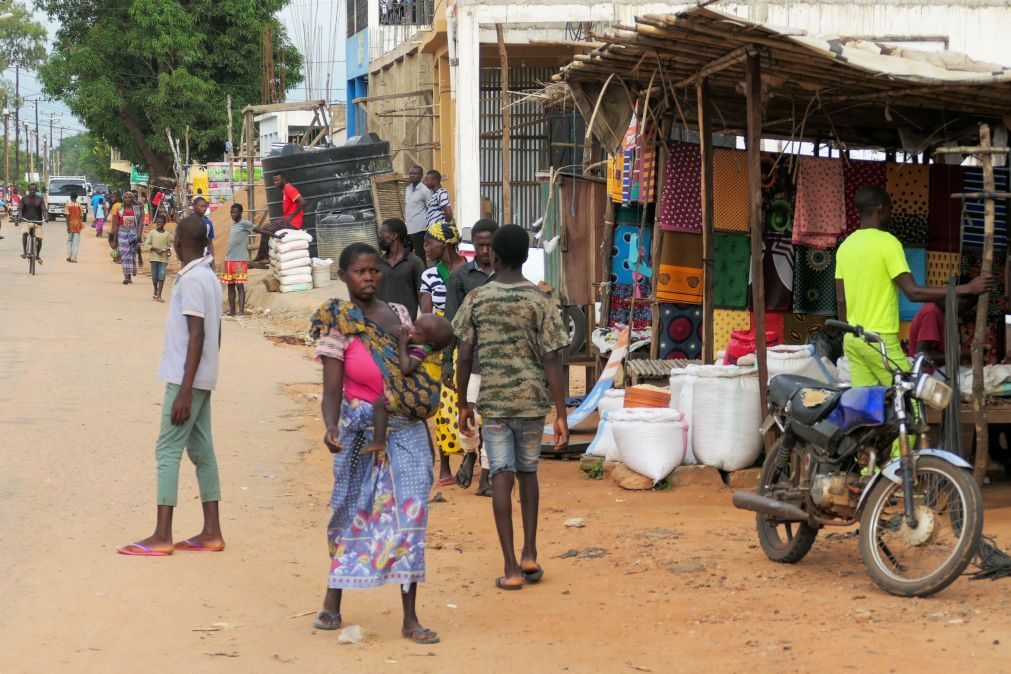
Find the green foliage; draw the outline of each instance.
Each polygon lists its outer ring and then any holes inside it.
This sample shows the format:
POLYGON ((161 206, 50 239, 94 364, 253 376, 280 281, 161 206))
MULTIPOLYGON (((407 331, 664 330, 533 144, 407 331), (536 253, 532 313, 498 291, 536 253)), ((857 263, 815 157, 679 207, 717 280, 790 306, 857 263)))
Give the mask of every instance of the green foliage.
POLYGON ((123 158, 149 169, 154 177, 168 175, 172 155, 164 129, 169 128, 178 138, 189 125, 191 158, 201 162, 222 155, 227 134, 226 96, 232 94, 236 128, 241 128, 240 111, 245 105, 260 103, 262 75, 261 37, 266 24, 271 26, 275 64, 286 63, 285 81, 289 88, 301 83, 301 56, 287 38, 275 15, 290 0, 193 0, 183 3, 172 0, 38 0, 39 7, 61 23, 52 55, 39 71, 47 94, 61 99, 96 136, 119 150, 123 158))
POLYGON ((60 157, 60 172, 64 175, 86 175, 92 183, 104 183, 115 189, 129 189, 129 178, 128 174, 110 169, 111 149, 107 143, 95 139, 89 134, 81 134, 64 139, 59 147, 60 157))
POLYGON ((14 2, 8 8, 0 4, 0 13, 13 13, 11 18, 0 21, 0 71, 17 65, 23 68, 34 69, 46 58, 46 44, 47 32, 42 25, 32 20, 30 11, 21 2, 14 2))

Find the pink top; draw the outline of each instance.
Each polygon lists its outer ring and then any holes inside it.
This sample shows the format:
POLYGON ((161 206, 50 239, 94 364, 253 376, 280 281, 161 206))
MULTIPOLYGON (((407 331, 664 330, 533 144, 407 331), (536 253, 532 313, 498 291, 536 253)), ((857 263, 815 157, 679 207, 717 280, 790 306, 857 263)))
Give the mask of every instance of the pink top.
MULTIPOLYGON (((323 357, 335 358, 344 362, 343 396, 349 400, 361 400, 371 403, 384 394, 384 384, 381 372, 371 354, 358 337, 346 337, 334 327, 329 334, 319 339, 316 350, 316 361, 321 363, 323 357)), ((410 326, 411 320, 406 308, 399 304, 389 303, 402 324, 410 326)))

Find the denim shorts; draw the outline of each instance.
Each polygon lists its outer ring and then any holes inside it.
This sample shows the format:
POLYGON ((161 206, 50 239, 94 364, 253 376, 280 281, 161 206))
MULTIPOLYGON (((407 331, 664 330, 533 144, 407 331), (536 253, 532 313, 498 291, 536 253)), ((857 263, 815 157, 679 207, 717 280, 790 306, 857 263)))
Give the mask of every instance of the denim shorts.
POLYGON ((164 281, 166 276, 167 262, 150 261, 153 281, 164 281))
POLYGON ((538 465, 545 424, 545 417, 529 419, 525 418, 486 418, 483 421, 482 435, 484 443, 484 450, 487 455, 491 477, 501 472, 536 473, 538 465))

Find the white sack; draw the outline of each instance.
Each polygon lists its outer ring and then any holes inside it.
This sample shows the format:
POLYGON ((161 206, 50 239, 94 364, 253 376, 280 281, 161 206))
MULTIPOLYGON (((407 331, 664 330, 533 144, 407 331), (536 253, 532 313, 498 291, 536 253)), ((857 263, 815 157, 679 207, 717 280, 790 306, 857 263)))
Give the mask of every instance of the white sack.
POLYGON ((616 460, 617 452, 613 432, 612 422, 608 419, 611 412, 603 411, 600 415, 600 420, 595 437, 588 447, 586 454, 592 456, 605 457, 605 459, 612 457, 608 460, 616 460))
POLYGON ((280 292, 282 293, 296 292, 303 291, 307 291, 312 289, 312 283, 300 283, 302 284, 286 285, 280 285, 280 292))
MULTIPOLYGON (((814 347, 810 345, 781 345, 772 347, 767 350, 767 357, 768 371, 770 380, 776 376, 784 374, 809 377, 823 383, 830 383, 818 360, 814 356, 814 347)), ((757 354, 749 354, 738 359, 737 364, 742 367, 756 366, 757 360, 757 354)))
POLYGON ((271 266, 277 272, 301 268, 306 268, 307 270, 310 266, 310 261, 308 257, 298 257, 282 262, 272 262, 271 266))
POLYGON ((607 415, 612 425, 619 460, 636 473, 649 477, 655 484, 666 477, 684 461, 687 430, 680 411, 667 408, 629 408, 607 415))
POLYGON ((605 412, 614 412, 624 408, 625 389, 610 389, 605 391, 597 407, 598 412, 600 413, 602 419, 605 412))
POLYGON ((282 255, 291 251, 300 250, 308 250, 309 246, 309 242, 305 240, 301 240, 286 241, 278 244, 273 247, 273 249, 277 254, 282 255))
POLYGON ((282 263, 292 260, 301 259, 305 260, 304 264, 310 264, 310 257, 307 249, 302 249, 300 250, 294 250, 283 253, 275 253, 271 254, 271 261, 277 263, 282 263))
POLYGON ((281 285, 294 285, 306 283, 312 285, 312 277, 311 273, 298 273, 290 274, 284 272, 276 278, 280 281, 281 285))

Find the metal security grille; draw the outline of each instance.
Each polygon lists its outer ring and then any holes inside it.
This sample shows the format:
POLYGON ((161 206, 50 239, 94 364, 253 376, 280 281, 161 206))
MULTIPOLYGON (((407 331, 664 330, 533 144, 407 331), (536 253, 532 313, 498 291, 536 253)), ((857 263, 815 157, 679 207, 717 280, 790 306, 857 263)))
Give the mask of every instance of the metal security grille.
MULTIPOLYGON (((536 177, 537 170, 545 170, 551 165, 549 124, 539 104, 534 100, 515 103, 524 93, 540 90, 557 70, 553 68, 512 68, 510 70, 510 90, 513 94, 511 146, 510 155, 512 170, 511 190, 514 222, 527 228, 542 215, 543 205, 536 177)), ((503 196, 501 135, 502 123, 501 88, 501 73, 498 67, 480 69, 480 133, 481 195, 492 201, 492 218, 500 221, 503 196)))

